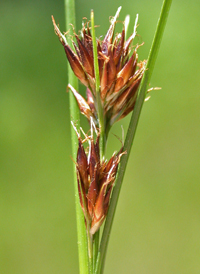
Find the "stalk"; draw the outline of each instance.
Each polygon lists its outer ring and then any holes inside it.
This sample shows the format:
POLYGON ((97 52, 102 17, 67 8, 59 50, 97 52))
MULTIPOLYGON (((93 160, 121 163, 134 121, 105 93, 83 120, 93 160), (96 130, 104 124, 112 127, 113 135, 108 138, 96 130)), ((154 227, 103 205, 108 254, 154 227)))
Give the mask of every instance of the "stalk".
POLYGON ((95 274, 102 274, 103 272, 105 262, 106 254, 108 243, 113 221, 118 199, 127 163, 129 157, 135 134, 141 111, 144 101, 152 73, 155 63, 164 30, 167 20, 168 15, 172 1, 173 0, 164 0, 163 3, 154 38, 152 44, 149 55, 147 65, 147 69, 144 74, 140 87, 138 98, 131 118, 125 142, 124 150, 128 153, 122 157, 115 185, 113 191, 107 216, 100 245, 96 266, 95 274))
POLYGON ((88 253, 89 269, 89 274, 93 274, 94 272, 94 268, 93 253, 93 235, 90 234, 90 227, 88 223, 87 224, 87 232, 88 248, 88 253))
MULTIPOLYGON (((97 48, 95 31, 94 16, 94 12, 95 11, 91 10, 91 25, 92 37, 93 49, 94 65, 96 84, 96 97, 98 110, 98 114, 100 133, 100 156, 101 160, 103 159, 105 152, 106 140, 105 131, 105 127, 103 109, 101 101, 100 90, 100 83, 99 68, 98 61, 97 48)), ((96 266, 96 262, 99 248, 99 239, 100 229, 95 233, 93 241, 93 268, 95 271, 96 266)))
MULTIPOLYGON (((79 274, 89 274, 88 263, 88 257, 87 238, 84 217, 80 204, 79 199, 77 182, 76 173, 76 167, 77 166, 73 165, 73 175, 74 179, 75 199, 76 210, 77 230, 78 245, 79 263, 79 274)), ((70 23, 73 24, 74 28, 76 27, 75 10, 75 0, 65 0, 65 11, 66 25, 66 29, 68 29, 70 23)), ((69 93, 70 111, 70 116, 72 120, 76 122, 76 126, 80 128, 80 118, 79 109, 76 100, 71 92, 69 93)), ((78 143, 76 133, 71 126, 71 138, 72 156, 74 160, 76 157, 78 147, 78 143)), ((68 62, 68 82, 78 91, 78 80, 71 69, 71 68, 68 62)), ((68 39, 68 44, 72 47, 71 39, 68 39)))
POLYGON ((103 109, 101 101, 100 90, 100 82, 99 69, 97 52, 97 48, 95 32, 94 17, 94 12, 95 11, 91 10, 91 18, 92 36, 93 49, 94 65, 95 72, 96 86, 96 96, 98 112, 99 125, 100 131, 100 151, 101 159, 103 158, 105 150, 105 145, 106 141, 105 130, 104 116, 103 109))

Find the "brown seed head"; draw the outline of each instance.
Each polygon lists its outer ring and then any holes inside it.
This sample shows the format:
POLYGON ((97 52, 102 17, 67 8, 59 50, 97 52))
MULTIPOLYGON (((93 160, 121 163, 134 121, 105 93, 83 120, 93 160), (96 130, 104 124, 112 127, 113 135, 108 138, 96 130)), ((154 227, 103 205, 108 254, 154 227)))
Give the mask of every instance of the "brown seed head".
MULTIPOLYGON (((146 62, 144 61, 138 63, 138 57, 137 52, 139 45, 132 49, 131 44, 136 35, 136 31, 137 21, 135 24, 134 32, 125 42, 125 27, 123 27, 122 32, 114 37, 114 35, 116 20, 119 14, 119 9, 116 15, 111 22, 110 26, 103 40, 97 40, 97 48, 100 79, 100 89, 102 104, 104 111, 104 117, 107 127, 109 127, 115 122, 126 116, 129 112, 133 110, 137 96, 138 88, 145 70, 146 62)), ((86 100, 71 89, 79 105, 81 111, 89 120, 92 116, 98 125, 97 113, 96 92, 95 84, 96 82, 94 71, 93 49, 92 38, 88 21, 85 23, 81 31, 81 35, 74 34, 76 39, 77 43, 73 42, 74 50, 70 48, 64 35, 60 31, 52 16, 55 31, 65 49, 67 57, 72 69, 81 82, 87 87, 87 100, 86 100)))
POLYGON ((79 142, 79 148, 78 148, 76 164, 77 168, 77 176, 79 195, 81 206, 86 220, 86 224, 90 226, 90 233, 93 234, 98 230, 106 217, 109 205, 110 198, 112 191, 119 162, 121 157, 125 153, 119 152, 118 154, 114 153, 110 160, 108 162, 104 160, 101 161, 99 155, 99 132, 97 131, 93 122, 91 122, 91 136, 85 135, 89 145, 88 151, 86 154, 83 144, 85 140, 83 140, 74 125, 73 125, 77 133, 79 142), (97 133, 96 140, 94 140, 93 133, 93 128, 97 133))

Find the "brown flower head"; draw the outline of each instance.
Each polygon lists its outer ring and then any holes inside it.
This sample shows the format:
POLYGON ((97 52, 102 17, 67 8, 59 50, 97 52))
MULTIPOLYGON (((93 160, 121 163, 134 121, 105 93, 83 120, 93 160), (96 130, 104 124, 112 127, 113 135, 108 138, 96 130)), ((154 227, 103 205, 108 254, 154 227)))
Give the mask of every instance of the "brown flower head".
MULTIPOLYGON (((133 110, 137 96, 138 88, 145 70, 146 61, 142 61, 138 63, 137 46, 132 50, 131 44, 136 34, 137 19, 136 22, 133 34, 125 41, 125 26, 121 33, 114 36, 114 32, 117 18, 119 14, 120 8, 117 12, 110 25, 110 26, 103 40, 97 39, 97 49, 99 70, 100 82, 100 91, 101 99, 104 115, 104 121, 106 121, 106 127, 109 128, 114 122, 119 120, 127 115, 133 110)), ((73 42, 75 51, 71 49, 68 44, 66 38, 60 31, 54 20, 52 16, 55 31, 64 47, 67 57, 72 69, 83 85, 87 86, 87 99, 85 100, 74 88, 69 85, 69 87, 73 93, 79 105, 80 110, 88 119, 92 116, 98 125, 97 110, 96 91, 95 86, 96 82, 94 70, 93 47, 92 38, 88 21, 86 22, 81 31, 79 36, 75 33, 74 33, 77 43, 73 42)))
POLYGON ((90 234, 94 234, 98 230, 102 224, 107 214, 111 194, 113 187, 118 166, 120 159, 124 152, 114 153, 109 161, 104 160, 100 161, 99 150, 99 133, 96 129, 92 117, 91 120, 91 136, 85 135, 85 139, 83 140, 77 130, 73 123, 72 124, 77 134, 79 143, 76 166, 77 168, 77 175, 78 187, 80 202, 86 221, 86 225, 89 225, 90 230, 90 234), (89 144, 88 152, 86 153, 85 149, 83 144, 86 140, 89 144), (95 130, 97 136, 95 141, 93 135, 93 130, 95 130))

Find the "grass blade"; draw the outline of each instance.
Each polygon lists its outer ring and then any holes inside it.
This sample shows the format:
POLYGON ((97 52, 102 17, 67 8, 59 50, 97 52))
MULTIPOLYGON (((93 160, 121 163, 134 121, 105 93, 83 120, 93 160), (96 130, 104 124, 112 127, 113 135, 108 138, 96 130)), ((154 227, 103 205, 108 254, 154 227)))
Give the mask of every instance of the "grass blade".
POLYGON ((115 187, 113 191, 108 213, 105 224, 97 260, 97 265, 96 269, 95 274, 99 274, 103 273, 103 271, 105 260, 108 243, 110 234, 115 212, 120 191, 127 163, 129 157, 135 134, 141 111, 144 101, 148 87, 155 63, 158 52, 159 47, 161 42, 167 20, 168 15, 172 1, 173 0, 164 0, 161 11, 156 30, 152 45, 150 51, 147 64, 147 70, 146 70, 141 83, 138 98, 131 118, 125 142, 124 149, 128 153, 122 157, 122 158, 117 177, 115 187))

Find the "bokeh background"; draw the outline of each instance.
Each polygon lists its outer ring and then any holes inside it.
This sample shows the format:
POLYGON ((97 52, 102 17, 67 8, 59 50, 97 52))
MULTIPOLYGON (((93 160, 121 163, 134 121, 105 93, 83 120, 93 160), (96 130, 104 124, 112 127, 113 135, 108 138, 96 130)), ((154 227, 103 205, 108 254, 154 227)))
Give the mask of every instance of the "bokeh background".
MULTIPOLYGON (((38 1, 9 1, 1 0, 0 5, 0 161, 0 274, 51 274, 78 273, 78 262, 74 197, 70 140, 70 122, 68 96, 66 92, 67 80, 67 61, 62 47, 54 33, 51 17, 52 13, 63 31, 65 31, 64 6, 63 1, 48 0, 38 1)), ((120 197, 108 250, 105 273, 170 274, 200 274, 200 146, 200 107, 199 60, 200 56, 199 19, 200 2, 196 0, 186 1, 175 0, 172 6, 151 82, 151 86, 163 87, 161 91, 152 91, 150 100, 144 105, 120 197)), ((138 41, 146 43, 138 51, 140 60, 147 58, 162 3, 162 0, 106 1, 76 0, 77 28, 81 28, 82 17, 89 17, 92 7, 95 12, 95 23, 102 27, 97 29, 97 36, 104 35, 109 25, 109 16, 114 15, 118 7, 122 5, 120 20, 124 20, 126 14, 131 14, 131 25, 134 25, 135 14, 139 13, 138 41)), ((108 156, 114 150, 119 149, 120 144, 116 137, 112 136, 108 144, 108 156)), ((126 130, 130 116, 113 127, 112 132, 121 137, 121 124, 126 130)))

